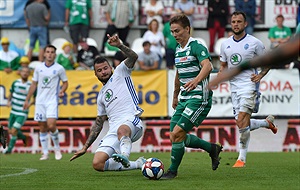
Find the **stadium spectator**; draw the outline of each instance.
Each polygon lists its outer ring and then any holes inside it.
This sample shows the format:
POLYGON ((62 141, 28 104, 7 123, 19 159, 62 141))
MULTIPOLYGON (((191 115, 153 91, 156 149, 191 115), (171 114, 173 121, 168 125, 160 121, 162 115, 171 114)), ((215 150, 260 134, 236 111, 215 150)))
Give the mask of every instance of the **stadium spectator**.
POLYGON ((191 36, 192 36, 193 30, 193 15, 195 11, 195 3, 194 5, 193 1, 189 0, 179 0, 175 2, 174 6, 174 10, 178 13, 185 14, 188 18, 190 23, 191 29, 190 34, 191 32, 191 36))
POLYGON ((85 154, 88 149, 96 139, 102 130, 104 122, 109 118, 109 128, 107 133, 102 139, 94 156, 93 164, 93 168, 98 171, 111 170, 115 171, 120 170, 140 169, 145 161, 145 160, 142 156, 135 161, 129 161, 129 157, 131 152, 132 143, 139 139, 142 135, 144 126, 139 118, 143 111, 138 105, 138 99, 132 83, 131 74, 135 63, 138 57, 136 53, 121 43, 117 35, 110 37, 108 34, 108 41, 109 45, 117 47, 126 54, 127 58, 113 71, 111 66, 105 58, 98 56, 94 62, 94 71, 96 76, 103 86, 99 93, 97 100, 97 115, 96 120, 91 129, 89 136, 82 149, 77 151, 70 160, 71 161, 85 154))
POLYGON ((271 42, 271 49, 273 49, 282 44, 287 42, 290 38, 292 35, 291 29, 290 28, 283 25, 284 20, 284 16, 280 14, 276 18, 277 25, 269 29, 268 39, 269 38, 271 42))
POLYGON ((160 68, 162 61, 163 55, 164 57, 162 50, 164 48, 165 44, 164 37, 162 32, 158 30, 158 21, 155 19, 153 19, 148 26, 148 30, 144 33, 143 37, 144 41, 149 41, 151 44, 150 50, 153 52, 158 54, 159 58, 159 68, 160 68))
POLYGON ((30 40, 30 44, 29 49, 27 55, 30 61, 32 60, 32 56, 33 50, 35 46, 36 41, 39 40, 39 53, 38 60, 42 62, 43 60, 44 48, 46 47, 47 43, 47 26, 50 19, 50 14, 46 7, 42 2, 44 1, 42 0, 35 0, 34 2, 28 5, 25 9, 25 15, 26 23, 29 29, 30 40))
POLYGON ((99 54, 99 53, 96 47, 87 44, 87 43, 85 38, 84 38, 80 40, 80 45, 82 48, 83 49, 79 50, 77 57, 77 61, 79 65, 80 66, 75 69, 79 70, 92 70, 93 68, 93 64, 94 60, 99 54))
MULTIPOLYGON (((14 81, 11 86, 10 91, 10 93, 8 97, 7 106, 12 108, 11 109, 8 125, 9 130, 8 131, 11 136, 8 146, 8 149, 3 153, 8 154, 12 153, 14 147, 17 140, 17 139, 21 139, 26 147, 27 143, 27 137, 22 133, 21 128, 24 124, 27 119, 29 111, 28 109, 24 110, 23 111, 23 106, 30 87, 31 83, 28 79, 29 75, 30 75, 30 71, 29 67, 22 67, 20 70, 20 74, 21 78, 14 81)), ((34 100, 29 103, 29 107, 34 104, 34 100)))
POLYGON ((144 10, 147 16, 146 22, 147 26, 153 19, 156 19, 158 21, 159 25, 159 29, 161 32, 163 25, 163 19, 164 7, 162 1, 158 0, 149 0, 146 4, 144 10))
MULTIPOLYGON (((258 112, 259 100, 260 93, 259 92, 259 82, 268 72, 270 68, 263 68, 259 74, 256 69, 250 69, 245 71, 230 81, 231 91, 231 98, 233 106, 233 111, 240 134, 239 143, 239 157, 233 167, 238 168, 245 167, 247 150, 250 140, 250 131, 262 128, 266 128, 271 130, 275 134, 277 133, 277 129, 274 123, 274 118, 271 114, 265 119, 261 120, 255 119, 251 119, 251 115, 258 112)), ((245 28, 247 25, 245 13, 238 11, 232 12, 231 21, 231 28, 234 34, 233 36, 232 36, 222 43, 221 47, 220 62, 221 62, 220 73, 221 73, 226 69, 232 69, 238 66, 242 60, 249 60, 258 55, 261 55, 265 53, 265 47, 261 41, 245 32, 245 28)))
POLYGON ((208 16, 207 25, 209 32, 210 39, 209 52, 214 52, 214 48, 216 37, 216 35, 218 35, 217 39, 224 37, 224 35, 227 23, 227 19, 229 11, 229 8, 227 0, 212 0, 208 1, 208 16))
POLYGON ((29 66, 30 62, 27 56, 23 56, 23 58, 22 56, 19 62, 19 67, 17 72, 19 76, 20 75, 23 68, 24 67, 29 68, 30 70, 31 72, 31 67, 30 69, 29 66))
POLYGON ((136 16, 135 13, 135 8, 134 4, 132 0, 109 0, 105 11, 106 19, 108 24, 104 35, 102 44, 101 53, 105 53, 104 52, 105 45, 108 39, 107 34, 111 36, 116 33, 117 33, 119 37, 123 43, 126 42, 128 34, 130 30, 130 28, 133 24, 136 16))
MULTIPOLYGON (((51 8, 49 3, 48 0, 43 0, 42 2, 46 7, 48 11, 49 17, 49 18, 51 17, 51 13, 50 8, 51 8)), ((49 27, 50 18, 47 24, 47 44, 50 44, 50 40, 49 29, 48 25, 49 27)), ((25 5, 24 10, 24 15, 26 14, 26 10, 27 6, 34 2, 36 0, 28 0, 25 5)))
POLYGON ((216 170, 220 162, 219 154, 222 150, 222 146, 218 144, 210 143, 188 132, 192 130, 194 126, 199 126, 206 117, 212 106, 212 91, 206 89, 206 84, 208 84, 210 74, 212 70, 212 65, 210 56, 206 48, 196 40, 190 37, 190 26, 188 18, 183 14, 179 14, 170 19, 171 31, 178 43, 175 54, 176 72, 172 107, 176 110, 175 111, 170 122, 170 140, 172 144, 171 157, 171 165, 161 179, 172 179, 177 176, 177 172, 185 151, 185 147, 194 148, 201 148, 209 153, 212 163, 212 169, 216 170))
MULTIPOLYGON (((166 65, 168 69, 173 69, 175 64, 175 52, 177 44, 176 40, 172 34, 170 28, 170 23, 169 21, 165 23, 163 29, 163 33, 165 40, 166 45, 165 46, 165 53, 166 53, 165 57, 166 61, 166 65)), ((171 18, 177 14, 176 11, 172 11, 170 18, 171 18)))
POLYGON ((92 5, 92 1, 90 0, 68 0, 66 1, 65 22, 65 27, 68 27, 73 44, 73 51, 76 55, 78 51, 78 47, 79 39, 84 38, 86 38, 85 39, 89 37, 89 31, 90 27, 93 27, 93 18, 92 5))
POLYGON ((43 153, 40 160, 49 160, 48 139, 48 133, 50 130, 50 135, 54 145, 55 160, 59 160, 63 157, 60 151, 59 138, 59 132, 56 126, 56 122, 58 115, 58 99, 65 96, 65 92, 68 87, 68 83, 66 73, 64 68, 59 64, 54 61, 56 56, 56 48, 52 45, 47 45, 45 48, 44 58, 45 56, 45 62, 36 66, 33 76, 31 85, 24 104, 23 109, 26 110, 29 108, 29 101, 32 96, 37 88, 37 95, 36 95, 34 120, 37 121, 40 129, 40 135, 39 137, 42 148, 43 153), (60 81, 62 81, 62 86, 59 88, 60 81))
POLYGON ((20 59, 17 52, 13 51, 14 50, 9 50, 9 48, 8 48, 10 43, 8 38, 7 37, 3 37, 2 36, 1 41, 2 50, 0 50, 0 70, 2 70, 6 72, 6 73, 10 73, 14 70, 17 70, 19 66, 19 59, 20 59))
MULTIPOLYGON (((127 58, 124 52, 119 50, 115 53, 115 54, 113 58, 113 67, 116 68, 121 62, 127 58)), ((122 44, 126 45, 125 46, 129 47, 129 43, 126 42, 122 44)))
POLYGON ((235 5, 235 10, 237 11, 241 11, 245 13, 247 18, 247 25, 245 29, 246 33, 252 35, 254 30, 255 21, 256 11, 256 0, 236 0, 234 1, 235 5))
POLYGON ((140 70, 148 71, 150 70, 154 70, 158 69, 159 65, 159 58, 158 54, 150 50, 151 44, 149 41, 145 41, 144 43, 143 41, 143 52, 139 53, 137 62, 138 62, 140 70))
POLYGON ((240 64, 236 67, 232 69, 223 71, 217 75, 219 76, 215 78, 209 83, 209 88, 212 89, 217 86, 221 82, 229 80, 246 70, 253 68, 263 67, 267 66, 271 68, 272 68, 278 65, 280 66, 285 65, 287 61, 291 61, 298 57, 299 56, 300 46, 299 40, 300 36, 300 33, 297 33, 296 36, 286 43, 282 45, 274 50, 269 52, 265 55, 259 56, 257 58, 246 61, 240 64))
POLYGON ((63 52, 59 54, 58 55, 56 61, 63 66, 65 70, 74 70, 74 65, 75 61, 74 60, 75 58, 72 52, 72 50, 73 44, 67 41, 62 46, 63 52))

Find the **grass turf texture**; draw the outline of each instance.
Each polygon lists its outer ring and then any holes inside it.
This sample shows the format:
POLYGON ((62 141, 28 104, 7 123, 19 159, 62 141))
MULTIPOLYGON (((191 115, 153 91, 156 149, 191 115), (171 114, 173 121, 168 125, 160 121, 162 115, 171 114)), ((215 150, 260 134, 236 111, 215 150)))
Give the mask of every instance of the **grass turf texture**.
MULTIPOLYGON (((239 189, 246 190, 261 189, 265 190, 270 189, 287 189, 291 190, 295 189, 300 190, 300 153, 248 153, 247 158, 247 164, 245 168, 232 168, 238 154, 229 152, 221 153, 221 163, 219 167, 216 171, 212 171, 211 166, 211 161, 207 153, 194 152, 185 154, 178 172, 178 177, 172 180, 160 180, 156 181, 146 179, 142 174, 140 170, 135 170, 120 172, 108 171, 104 172, 96 172, 92 167, 93 154, 89 153, 71 162, 69 160, 72 154, 63 154, 63 159, 57 162, 54 158, 54 154, 50 154, 50 159, 46 161, 39 161, 40 154, 22 154, 0 155, 0 190, 7 190, 48 189, 54 190, 58 189, 71 190, 81 190, 86 189, 91 190, 95 189, 142 190, 147 190, 164 189, 168 190, 181 189, 239 189), (30 174, 13 176, 8 177, 9 174, 20 173, 24 171, 24 167, 38 170, 30 174)), ((163 161, 166 171, 170 163, 170 153, 132 153, 130 158, 134 160, 140 156, 144 156, 145 158, 156 157, 163 161)))

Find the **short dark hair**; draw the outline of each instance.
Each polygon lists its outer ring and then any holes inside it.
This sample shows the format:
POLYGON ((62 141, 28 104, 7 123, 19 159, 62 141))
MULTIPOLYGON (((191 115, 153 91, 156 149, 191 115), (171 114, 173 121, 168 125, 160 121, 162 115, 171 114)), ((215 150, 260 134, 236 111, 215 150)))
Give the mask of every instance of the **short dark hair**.
POLYGON ((246 14, 242 11, 235 11, 231 14, 231 18, 233 16, 242 15, 244 17, 244 21, 246 21, 247 17, 246 19, 246 14))
POLYGON ((94 65, 97 64, 107 62, 109 64, 108 60, 105 58, 101 56, 96 56, 95 60, 94 61, 94 65))
POLYGON ((144 41, 142 45, 144 48, 146 45, 150 45, 152 44, 148 41, 144 41))
POLYGON ((281 14, 280 14, 276 16, 276 20, 278 18, 280 18, 284 19, 284 16, 281 14))
POLYGON ((53 48, 56 53, 57 48, 53 45, 50 44, 46 45, 46 47, 44 49, 45 52, 47 48, 53 48))
POLYGON ((170 19, 170 25, 174 23, 181 25, 183 28, 188 27, 190 27, 190 22, 187 16, 183 14, 180 14, 176 15, 170 19))

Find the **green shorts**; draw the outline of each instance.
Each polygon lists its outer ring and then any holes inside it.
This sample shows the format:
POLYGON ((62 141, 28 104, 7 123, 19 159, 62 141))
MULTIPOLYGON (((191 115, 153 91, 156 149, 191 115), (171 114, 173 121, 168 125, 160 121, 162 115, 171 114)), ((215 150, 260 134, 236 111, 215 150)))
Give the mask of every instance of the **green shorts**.
POLYGON ((202 101, 198 99, 191 99, 184 101, 179 101, 179 102, 173 115, 171 119, 170 128, 171 133, 176 125, 177 125, 181 127, 185 132, 187 132, 191 131, 194 126, 198 127, 207 116, 212 106, 212 97, 210 97, 208 101, 202 101))
POLYGON ((27 119, 27 116, 22 116, 16 115, 11 113, 9 119, 8 127, 9 129, 13 128, 20 129, 24 124, 27 119))

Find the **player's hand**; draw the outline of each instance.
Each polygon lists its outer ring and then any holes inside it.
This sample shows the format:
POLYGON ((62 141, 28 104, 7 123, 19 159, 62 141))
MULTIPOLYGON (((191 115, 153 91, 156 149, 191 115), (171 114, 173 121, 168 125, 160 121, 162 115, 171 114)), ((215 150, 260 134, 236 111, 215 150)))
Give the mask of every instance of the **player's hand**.
POLYGON ((58 96, 61 98, 66 94, 62 91, 60 91, 58 96))
POLYGON ((29 102, 27 101, 25 101, 23 106, 23 110, 28 110, 30 105, 29 106, 29 102))
POLYGON ((197 87, 198 84, 199 83, 194 80, 193 80, 189 82, 188 82, 184 85, 184 89, 188 92, 192 91, 193 90, 197 87))
POLYGON ((256 83, 260 81, 262 77, 260 74, 252 74, 251 77, 251 81, 256 83))
POLYGON ((109 45, 117 47, 121 45, 121 42, 118 36, 119 35, 115 35, 111 36, 108 34, 107 33, 108 40, 109 41, 107 41, 109 45))
POLYGON ((75 153, 74 154, 71 158, 70 161, 71 161, 85 154, 86 152, 86 150, 84 149, 82 149, 80 150, 75 153))

